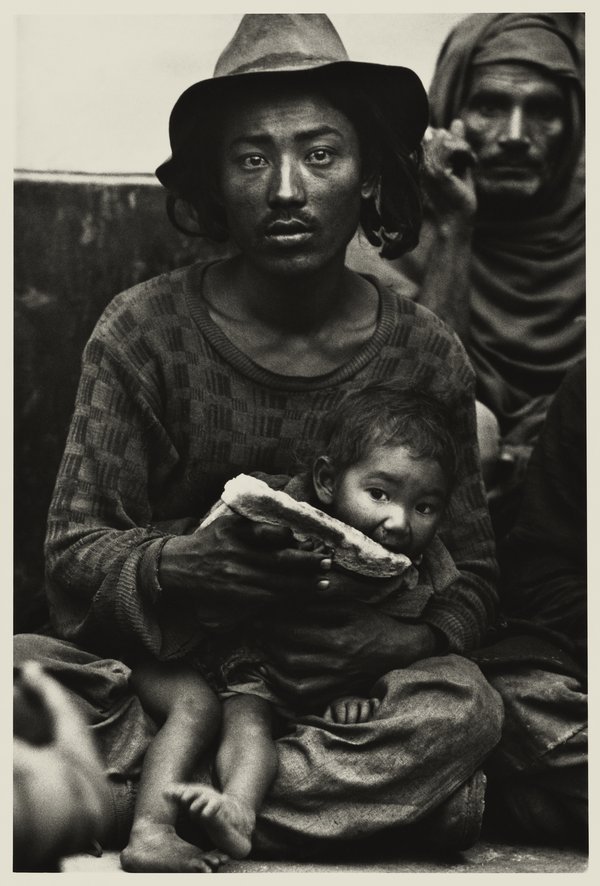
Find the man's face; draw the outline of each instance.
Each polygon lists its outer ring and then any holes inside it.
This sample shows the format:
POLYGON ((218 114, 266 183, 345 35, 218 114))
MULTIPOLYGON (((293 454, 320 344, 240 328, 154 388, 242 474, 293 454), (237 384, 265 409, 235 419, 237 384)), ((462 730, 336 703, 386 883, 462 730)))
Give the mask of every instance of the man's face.
POLYGON ((473 169, 479 198, 497 205, 519 205, 538 196, 551 186, 567 130, 567 106, 564 94, 559 84, 531 66, 515 64, 493 64, 473 68, 469 92, 460 116, 466 126, 466 137, 478 158, 478 165, 473 169))
POLYGON ((361 167, 357 134, 347 117, 317 94, 283 94, 275 99, 258 97, 227 114, 221 142, 220 186, 230 233, 246 258, 264 271, 276 274, 294 274, 318 271, 336 260, 343 261, 346 247, 358 226, 361 195, 361 167))

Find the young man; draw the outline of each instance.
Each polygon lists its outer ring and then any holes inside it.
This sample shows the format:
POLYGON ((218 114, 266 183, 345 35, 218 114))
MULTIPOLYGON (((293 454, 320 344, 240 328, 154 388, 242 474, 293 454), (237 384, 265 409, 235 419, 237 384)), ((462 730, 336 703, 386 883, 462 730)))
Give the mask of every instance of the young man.
MULTIPOLYGON (((407 69, 351 62, 326 15, 247 15, 221 56, 213 78, 191 86, 177 101, 169 122, 173 155, 156 173, 171 194, 171 215, 178 220, 176 202, 185 202, 200 233, 218 240, 230 237, 238 251, 232 259, 195 265, 164 275, 118 296, 102 316, 85 351, 77 404, 49 518, 47 544, 48 592, 57 634, 98 654, 132 661, 138 648, 163 661, 205 655, 214 637, 247 612, 281 605, 282 595, 305 602, 306 618, 273 620, 278 641, 269 672, 272 684, 335 694, 353 671, 378 674, 383 698, 376 717, 358 739, 350 724, 307 721, 277 742, 278 775, 258 819, 254 846, 273 855, 310 852, 392 830, 412 845, 419 828, 430 846, 468 846, 478 835, 483 805, 483 779, 478 768, 498 739, 502 715, 498 697, 463 654, 478 645, 496 614, 495 567, 492 535, 481 483, 476 437, 472 371, 460 343, 432 314, 345 267, 345 249, 359 223, 369 238, 398 254, 415 244, 421 219, 415 155, 427 122, 426 96, 416 75, 407 69), (418 621, 396 619, 351 600, 347 608, 332 600, 337 630, 332 638, 325 603, 343 587, 349 597, 387 592, 385 580, 348 580, 327 557, 295 547, 287 532, 234 517, 220 519, 190 534, 229 478, 241 472, 292 473, 297 460, 324 443, 324 420, 349 389, 385 379, 426 384, 433 393, 451 391, 456 407, 459 458, 456 483, 440 533, 459 574, 444 594, 431 598, 418 621), (314 600, 322 622, 319 630, 310 608, 314 600)), ((146 749, 136 707, 114 729, 109 755, 117 811, 129 822, 139 759, 133 746, 146 749), (124 749, 123 732, 136 736, 124 749)), ((166 826, 147 840, 135 869, 195 871, 203 854, 166 826)), ((188 761, 166 753, 160 771, 165 783, 177 782, 188 761)), ((80 656, 58 639, 53 654, 78 672, 80 656)), ((103 673, 107 693, 115 667, 92 656, 86 662, 103 673)), ((19 655, 37 655, 35 637, 18 642, 19 655)), ((110 706, 96 696, 99 720, 110 706)))

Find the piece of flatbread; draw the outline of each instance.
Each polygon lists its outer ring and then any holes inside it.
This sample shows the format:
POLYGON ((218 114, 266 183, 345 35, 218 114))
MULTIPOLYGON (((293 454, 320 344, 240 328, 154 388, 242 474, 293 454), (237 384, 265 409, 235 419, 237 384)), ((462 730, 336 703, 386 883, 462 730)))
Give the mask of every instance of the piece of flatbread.
POLYGON ((318 539, 333 549, 335 563, 343 568, 367 576, 384 578, 400 575, 412 565, 410 559, 405 555, 391 552, 358 530, 327 514, 306 502, 298 501, 283 491, 273 489, 260 479, 244 474, 240 474, 225 484, 220 503, 213 509, 203 523, 203 528, 228 509, 253 521, 287 526, 297 540, 304 541, 310 538, 318 539))

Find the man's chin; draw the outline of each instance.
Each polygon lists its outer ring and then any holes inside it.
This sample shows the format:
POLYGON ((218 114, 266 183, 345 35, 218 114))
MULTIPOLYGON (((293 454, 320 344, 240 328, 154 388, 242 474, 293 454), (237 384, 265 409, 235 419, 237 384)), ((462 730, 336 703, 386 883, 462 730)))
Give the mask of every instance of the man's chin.
POLYGON ((477 193, 480 211, 487 213, 490 210, 513 213, 522 212, 527 213, 537 205, 542 191, 542 183, 538 177, 524 178, 506 178, 499 179, 484 179, 477 182, 477 193))

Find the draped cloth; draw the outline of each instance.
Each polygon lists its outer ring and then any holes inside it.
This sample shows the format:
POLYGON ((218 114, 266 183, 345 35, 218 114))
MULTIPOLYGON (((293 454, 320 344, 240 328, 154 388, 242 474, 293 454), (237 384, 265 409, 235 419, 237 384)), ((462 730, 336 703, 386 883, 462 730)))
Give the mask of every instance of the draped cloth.
MULTIPOLYGON (((568 368, 585 354, 585 232, 583 162, 583 78, 581 58, 573 42, 571 17, 563 14, 476 14, 465 19, 451 32, 441 50, 430 89, 431 122, 434 127, 448 127, 464 105, 472 66, 497 63, 529 64, 559 80, 567 96, 569 141, 564 149, 549 197, 535 217, 509 220, 476 218, 470 277, 471 337, 468 351, 477 374, 478 396, 498 417, 503 435, 511 442, 529 444, 535 440, 549 404, 568 368)), ((403 269, 416 281, 423 275, 427 254, 421 248, 403 260, 403 269)))

